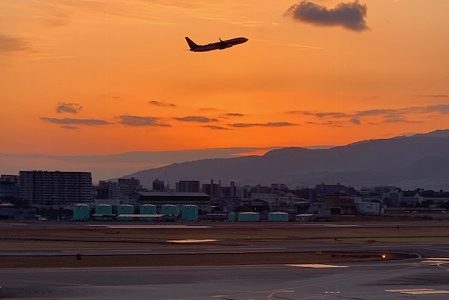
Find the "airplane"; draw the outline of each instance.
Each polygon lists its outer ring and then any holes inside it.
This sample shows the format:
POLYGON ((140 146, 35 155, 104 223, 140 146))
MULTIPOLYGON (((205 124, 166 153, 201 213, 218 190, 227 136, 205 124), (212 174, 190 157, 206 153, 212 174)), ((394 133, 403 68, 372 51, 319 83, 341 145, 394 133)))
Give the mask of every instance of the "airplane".
POLYGON ((233 46, 247 42, 248 40, 247 38, 241 37, 231 39, 227 40, 221 40, 219 37, 219 42, 211 43, 204 45, 198 45, 194 42, 188 37, 185 37, 186 40, 190 48, 190 51, 197 52, 203 52, 215 50, 221 50, 232 47, 233 46))

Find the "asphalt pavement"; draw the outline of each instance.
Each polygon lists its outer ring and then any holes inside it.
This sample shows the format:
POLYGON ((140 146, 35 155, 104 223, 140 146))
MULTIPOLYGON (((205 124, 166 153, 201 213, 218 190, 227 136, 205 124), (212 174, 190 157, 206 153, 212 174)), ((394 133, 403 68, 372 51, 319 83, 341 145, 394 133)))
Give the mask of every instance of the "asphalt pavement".
POLYGON ((405 261, 328 265, 278 265, 207 267, 164 267, 142 268, 101 268, 71 269, 67 268, 45 269, 10 269, 0 271, 0 281, 3 286, 2 297, 10 299, 68 299, 72 300, 109 299, 196 299, 256 299, 438 299, 449 299, 449 273, 446 267, 449 260, 419 259, 405 261))

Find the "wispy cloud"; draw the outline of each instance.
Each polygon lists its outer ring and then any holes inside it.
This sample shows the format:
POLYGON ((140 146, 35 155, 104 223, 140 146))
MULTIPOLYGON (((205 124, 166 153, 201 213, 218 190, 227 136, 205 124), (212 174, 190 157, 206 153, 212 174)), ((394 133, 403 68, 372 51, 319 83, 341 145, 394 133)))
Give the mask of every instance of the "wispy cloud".
POLYGON ((176 105, 172 103, 164 102, 156 100, 152 100, 148 102, 150 105, 160 107, 176 107, 176 105))
POLYGON ((60 118, 44 117, 40 117, 41 120, 47 122, 55 124, 64 125, 70 125, 91 126, 99 126, 111 124, 109 122, 101 119, 78 118, 60 118))
POLYGON ((429 98, 449 98, 449 94, 423 94, 419 95, 415 95, 416 97, 429 98))
POLYGON ((269 122, 265 123, 237 123, 229 124, 229 126, 236 128, 241 128, 260 127, 283 127, 296 126, 298 125, 293 123, 287 122, 269 122))
POLYGON ((221 126, 215 125, 203 125, 202 127, 214 130, 230 130, 229 128, 221 126))
POLYGON ((393 115, 389 116, 386 116, 384 120, 382 120, 386 123, 409 123, 414 124, 423 123, 423 121, 419 120, 410 120, 405 117, 406 116, 400 115, 393 115))
POLYGON ((331 120, 327 121, 309 121, 305 122, 306 124, 313 125, 321 126, 336 127, 343 127, 345 126, 345 122, 341 121, 336 121, 331 120))
POLYGON ((210 107, 205 107, 201 108, 198 108, 199 111, 208 112, 216 112, 221 111, 221 109, 210 107))
POLYGON ((22 51, 27 50, 29 49, 29 45, 21 38, 15 36, 9 35, 7 35, 0 33, 0 54, 3 53, 8 53, 22 51))
POLYGON ((201 123, 208 123, 217 122, 218 120, 214 118, 211 118, 203 116, 186 116, 184 117, 177 117, 173 118, 175 119, 182 122, 186 122, 201 123))
POLYGON ((119 123, 123 125, 139 127, 145 126, 152 127, 170 127, 170 124, 162 123, 159 118, 148 116, 141 116, 125 115, 121 115, 123 116, 119 116, 119 123))
POLYGON ((431 114, 438 115, 442 115, 449 114, 449 104, 434 104, 436 105, 406 107, 394 109, 386 108, 363 110, 351 112, 343 112, 335 111, 331 112, 309 111, 289 111, 288 114, 295 114, 315 118, 316 120, 305 122, 308 124, 338 127, 349 125, 358 125, 362 124, 364 120, 369 120, 367 124, 394 123, 422 123, 423 120, 410 119, 410 117, 424 117, 431 114), (376 122, 371 121, 373 118, 377 120, 376 122))
POLYGON ((76 114, 80 112, 82 108, 82 107, 80 104, 76 103, 58 103, 56 106, 56 112, 59 113, 67 113, 76 114))
POLYGON ((368 29, 366 22, 367 10, 367 6, 362 4, 357 1, 346 3, 340 3, 334 8, 330 8, 308 1, 301 1, 301 2, 292 6, 288 9, 286 14, 290 16, 295 20, 302 22, 320 26, 339 26, 354 31, 363 31, 368 29))
POLYGON ((245 115, 246 114, 231 112, 227 113, 226 113, 221 116, 228 117, 244 117, 245 115))

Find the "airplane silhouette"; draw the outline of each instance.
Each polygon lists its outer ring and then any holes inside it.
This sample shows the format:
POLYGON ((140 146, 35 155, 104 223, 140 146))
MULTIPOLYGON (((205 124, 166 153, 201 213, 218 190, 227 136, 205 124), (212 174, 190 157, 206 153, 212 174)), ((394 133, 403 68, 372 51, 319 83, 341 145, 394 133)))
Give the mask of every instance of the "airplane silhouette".
POLYGON ((233 46, 247 42, 248 40, 247 38, 241 37, 231 39, 227 40, 221 40, 219 37, 219 42, 211 43, 204 45, 198 45, 194 42, 188 37, 185 37, 186 40, 190 48, 190 51, 197 52, 203 52, 215 50, 221 50, 232 47, 233 46))

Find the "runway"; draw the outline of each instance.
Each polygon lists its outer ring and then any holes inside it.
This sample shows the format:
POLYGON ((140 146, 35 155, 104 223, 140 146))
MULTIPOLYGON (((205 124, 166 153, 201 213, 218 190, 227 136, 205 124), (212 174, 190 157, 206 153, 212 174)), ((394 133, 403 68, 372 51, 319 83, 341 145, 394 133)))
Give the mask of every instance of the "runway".
POLYGON ((115 299, 163 299, 167 300, 226 299, 242 300, 275 299, 449 299, 449 240, 447 236, 448 224, 434 223, 421 227, 416 224, 388 225, 380 224, 365 226, 326 223, 322 225, 246 225, 220 225, 215 227, 195 229, 175 228, 158 229, 148 228, 106 228, 72 224, 62 227, 45 224, 36 227, 3 225, 0 259, 6 262, 4 266, 22 266, 14 269, 0 269, 1 299, 68 299, 72 300, 115 299), (376 260, 353 259, 342 256, 322 259, 321 253, 325 252, 374 253, 376 260), (78 268, 45 268, 49 262, 58 261, 57 257, 72 256, 82 254, 82 261, 66 257, 70 264, 65 263, 58 266, 72 266, 78 264, 78 268), (409 259, 381 261, 381 253, 394 254, 410 254, 409 259), (30 257, 42 263, 43 268, 21 268, 36 264, 30 257), (186 261, 190 253, 199 259, 193 263, 186 261), (99 258, 108 256, 106 264, 98 264, 99 258), (173 243, 183 239, 201 243, 173 243), (97 267, 122 265, 127 267, 97 267), (234 259, 229 263, 225 263, 230 257, 234 259), (141 259, 152 261, 145 264, 141 259))
POLYGON ((415 254, 430 257, 449 256, 449 245, 407 244, 402 245, 385 243, 367 244, 341 243, 292 243, 292 245, 273 246, 269 246, 265 244, 259 245, 233 246, 207 244, 188 246, 190 245, 184 245, 177 247, 169 247, 165 246, 161 247, 137 248, 125 248, 121 249, 111 248, 82 248, 60 249, 26 249, 0 250, 0 257, 5 256, 73 256, 79 254, 85 256, 90 255, 94 256, 107 255, 159 255, 170 254, 174 255, 197 254, 212 254, 229 253, 233 254, 250 253, 280 253, 303 252, 326 251, 339 251, 358 252, 362 251, 371 252, 389 252, 415 254))
POLYGON ((433 259, 401 262, 386 262, 323 266, 309 265, 298 266, 278 265, 212 267, 164 267, 140 268, 34 269, 19 269, 1 270, 0 281, 3 286, 2 297, 10 299, 69 299, 73 300, 106 299, 190 299, 232 299, 236 300, 251 299, 403 299, 449 299, 449 273, 446 265, 449 261, 433 259))

